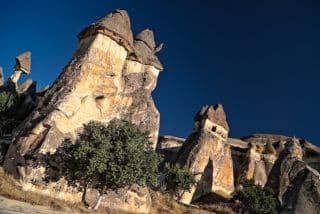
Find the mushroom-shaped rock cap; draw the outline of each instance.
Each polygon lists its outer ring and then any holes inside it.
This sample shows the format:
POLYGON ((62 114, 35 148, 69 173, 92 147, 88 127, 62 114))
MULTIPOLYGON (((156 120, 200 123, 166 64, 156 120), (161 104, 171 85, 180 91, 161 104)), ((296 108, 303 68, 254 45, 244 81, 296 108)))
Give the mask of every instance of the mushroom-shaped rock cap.
POLYGON ((223 106, 220 104, 213 106, 205 106, 201 108, 201 109, 196 115, 194 119, 194 121, 200 121, 206 119, 207 119, 221 126, 227 130, 228 131, 229 131, 229 127, 226 119, 226 115, 224 111, 223 106))
POLYGON ((135 38, 135 40, 139 40, 145 42, 150 48, 150 49, 154 50, 156 46, 155 40, 154 39, 154 35, 153 31, 150 30, 150 29, 146 29, 144 30, 138 34, 135 38))
POLYGON ((28 74, 31 72, 31 53, 32 52, 29 51, 25 52, 19 55, 14 59, 16 59, 16 63, 15 68, 16 70, 20 70, 25 73, 28 74))
POLYGON ((131 24, 129 16, 127 12, 127 11, 118 9, 113 12, 109 14, 95 23, 94 23, 79 33, 78 37, 81 39, 85 37, 93 34, 97 32, 100 32, 105 34, 124 46, 128 51, 132 51, 133 41, 133 37, 131 29, 131 24))
POLYGON ((141 62, 142 64, 151 65, 155 67, 160 70, 163 70, 163 67, 161 63, 155 54, 157 52, 161 50, 162 46, 162 44, 158 45, 157 47, 154 39, 154 35, 152 31, 148 29, 145 29, 136 36, 134 42, 134 52, 130 54, 129 59, 135 60, 141 62))

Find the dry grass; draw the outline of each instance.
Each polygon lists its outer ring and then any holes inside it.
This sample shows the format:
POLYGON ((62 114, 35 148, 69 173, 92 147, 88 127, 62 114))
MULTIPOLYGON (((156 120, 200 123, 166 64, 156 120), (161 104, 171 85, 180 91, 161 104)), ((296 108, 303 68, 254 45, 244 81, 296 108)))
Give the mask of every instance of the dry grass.
MULTIPOLYGON (((78 203, 72 204, 65 201, 60 200, 52 198, 32 192, 28 191, 23 191, 20 186, 16 184, 15 180, 10 176, 5 173, 2 167, 0 167, 0 195, 10 199, 26 202, 34 205, 38 205, 42 206, 49 207, 53 210, 58 211, 69 213, 76 213, 83 214, 96 213, 94 214, 103 213, 109 213, 116 214, 121 213, 114 211, 108 211, 104 208, 99 211, 93 211, 86 208, 83 203, 78 203)), ((232 213, 230 208, 221 208, 221 206, 209 205, 211 206, 199 206, 202 208, 188 206, 177 203, 170 195, 164 194, 150 190, 152 201, 153 206, 149 214, 197 214, 220 213, 232 213)))
POLYGON ((5 173, 2 167, 0 167, 0 195, 1 195, 7 198, 25 202, 35 205, 39 205, 49 207, 57 211, 67 212, 71 210, 75 213, 79 213, 83 214, 90 213, 90 209, 89 211, 83 204, 79 203, 72 204, 64 201, 52 198, 32 192, 26 191, 21 190, 21 187, 17 185, 13 178, 5 173))
POLYGON ((155 192, 150 190, 150 192, 152 199, 153 205, 152 209, 150 213, 153 214, 205 214, 212 213, 214 212, 210 212, 203 210, 202 210, 196 207, 191 207, 177 203, 170 195, 165 195, 158 192, 155 192))
POLYGON ((200 205, 200 208, 216 213, 223 214, 234 214, 236 213, 232 208, 225 205, 215 204, 209 204, 205 205, 200 205))

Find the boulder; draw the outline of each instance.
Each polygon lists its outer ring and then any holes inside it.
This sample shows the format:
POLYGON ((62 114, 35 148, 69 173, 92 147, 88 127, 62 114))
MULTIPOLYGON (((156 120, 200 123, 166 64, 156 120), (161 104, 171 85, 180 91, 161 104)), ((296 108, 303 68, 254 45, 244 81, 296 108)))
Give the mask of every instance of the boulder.
MULTIPOLYGON (((114 191, 112 190, 107 191, 107 193, 103 195, 102 202, 101 200, 100 210, 107 209, 112 212, 113 210, 115 211, 127 213, 148 213, 152 206, 152 202, 151 197, 147 188, 141 187, 137 185, 132 185, 132 186, 124 188, 119 189, 114 191)), ((87 189, 85 196, 85 201, 90 207, 94 207, 99 197, 99 192, 95 189, 87 189)))
POLYGON ((229 129, 224 111, 222 105, 215 106, 205 106, 199 111, 195 117, 195 125, 193 133, 186 140, 177 155, 176 162, 183 166, 186 166, 196 176, 196 180, 200 182, 192 188, 191 192, 187 192, 183 193, 180 201, 188 204, 204 196, 212 193, 220 197, 226 198, 230 198, 230 194, 234 191, 233 162, 232 161, 230 145, 226 144, 229 129))

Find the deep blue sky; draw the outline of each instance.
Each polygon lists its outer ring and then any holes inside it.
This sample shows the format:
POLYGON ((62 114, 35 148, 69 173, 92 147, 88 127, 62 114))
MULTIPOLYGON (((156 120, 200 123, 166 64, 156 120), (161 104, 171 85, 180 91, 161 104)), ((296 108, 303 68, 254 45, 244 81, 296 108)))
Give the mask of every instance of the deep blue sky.
POLYGON ((161 135, 167 134, 184 137, 189 134, 193 126, 193 116, 202 105, 221 102, 225 108, 231 130, 231 136, 237 137, 259 132, 274 133, 303 137, 319 145, 320 141, 320 7, 320 0, 286 1, 279 0, 225 1, 188 1, 184 0, 178 1, 169 0, 129 1, 111 0, 79 1, 28 1, 2 0, 0 4, 0 65, 4 68, 6 77, 10 74, 14 63, 14 57, 22 51, 31 50, 33 59, 31 78, 37 81, 40 89, 43 85, 51 84, 71 57, 77 45, 76 35, 86 26, 117 8, 126 9, 131 17, 133 33, 136 33, 145 28, 154 29, 157 41, 164 42, 165 46, 159 55, 165 69, 160 75, 158 84, 153 96, 161 114, 161 135))

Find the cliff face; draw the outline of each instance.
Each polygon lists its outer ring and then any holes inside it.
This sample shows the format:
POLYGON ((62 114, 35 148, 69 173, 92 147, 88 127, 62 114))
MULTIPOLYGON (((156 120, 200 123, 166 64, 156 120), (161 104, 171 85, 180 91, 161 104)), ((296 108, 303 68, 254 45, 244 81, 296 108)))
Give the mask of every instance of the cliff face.
POLYGON ((150 137, 155 146, 158 136, 159 122, 160 116, 151 97, 151 92, 155 89, 158 75, 162 67, 155 53, 162 48, 156 46, 152 31, 148 30, 142 31, 134 40, 130 27, 130 21, 126 11, 118 10, 83 30, 79 35, 79 44, 74 56, 51 87, 44 94, 37 107, 19 127, 15 130, 12 143, 6 156, 5 169, 18 177, 28 176, 28 161, 26 157, 34 159, 38 154, 53 153, 66 138, 75 138, 81 129, 82 125, 92 120, 107 122, 115 118, 128 120, 138 125, 145 131, 150 131, 150 137))

